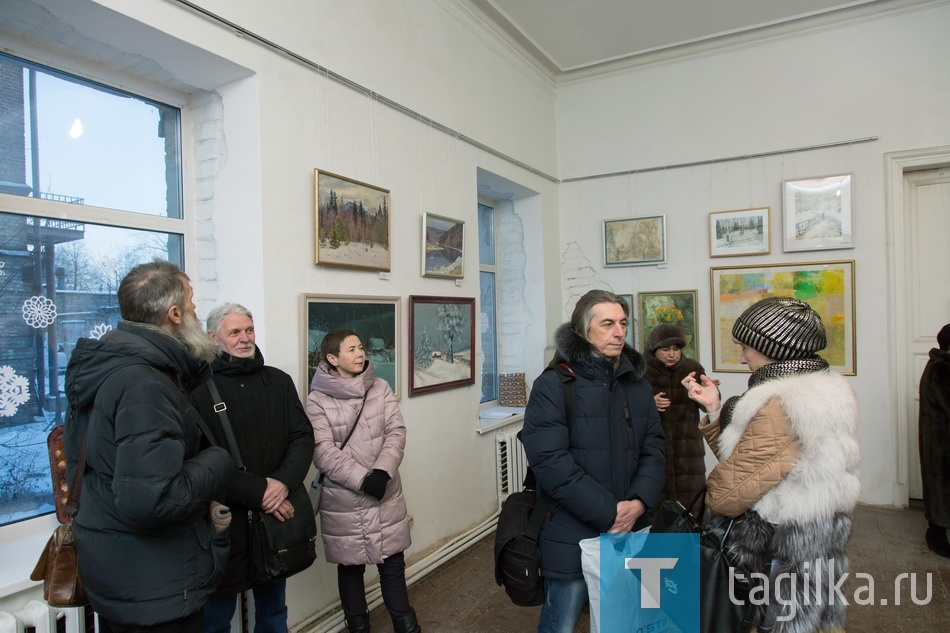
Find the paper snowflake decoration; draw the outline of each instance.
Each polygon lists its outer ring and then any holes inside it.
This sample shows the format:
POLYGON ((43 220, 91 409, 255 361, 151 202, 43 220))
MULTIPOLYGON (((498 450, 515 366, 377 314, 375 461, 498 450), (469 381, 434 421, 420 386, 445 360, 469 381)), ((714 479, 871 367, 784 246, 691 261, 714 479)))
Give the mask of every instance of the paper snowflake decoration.
POLYGON ((56 318, 56 308, 52 301, 45 297, 41 296, 33 296, 25 301, 22 307, 22 314, 25 321, 35 329, 45 328, 54 322, 56 318))
POLYGON ((6 273, 2 270, 5 265, 5 263, 4 261, 0 261, 0 277, 4 276, 5 274, 6 273))
POLYGON ((481 324, 480 325, 482 334, 489 332, 490 326, 489 315, 485 312, 481 312, 480 315, 481 324))
POLYGON ((112 326, 107 324, 99 324, 90 331, 89 338, 98 340, 106 333, 112 329, 112 326))
POLYGON ((17 375, 13 368, 9 366, 2 366, 0 369, 0 416, 5 417, 11 417, 16 414, 19 406, 28 402, 30 398, 28 380, 23 376, 17 375))

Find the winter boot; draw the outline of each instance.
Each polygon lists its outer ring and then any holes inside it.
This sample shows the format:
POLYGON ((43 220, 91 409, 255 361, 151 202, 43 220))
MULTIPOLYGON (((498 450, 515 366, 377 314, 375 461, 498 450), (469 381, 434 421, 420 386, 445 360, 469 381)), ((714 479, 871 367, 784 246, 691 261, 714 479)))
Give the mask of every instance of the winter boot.
POLYGON ((368 611, 365 613, 355 617, 346 617, 345 621, 348 633, 370 633, 370 615, 368 611))
POLYGON ((392 617, 395 633, 421 633, 422 630, 417 620, 416 614, 414 610, 410 609, 410 612, 406 615, 398 617, 392 617))
POLYGON ((930 523, 925 536, 926 542, 929 549, 938 555, 945 558, 950 558, 950 544, 947 537, 947 529, 943 527, 930 523))

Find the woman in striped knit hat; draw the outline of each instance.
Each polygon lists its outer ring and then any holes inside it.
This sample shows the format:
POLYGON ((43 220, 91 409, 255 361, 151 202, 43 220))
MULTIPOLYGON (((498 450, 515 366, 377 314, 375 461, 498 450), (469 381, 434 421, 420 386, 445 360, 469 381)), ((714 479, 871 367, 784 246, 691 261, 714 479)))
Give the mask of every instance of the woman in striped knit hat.
POLYGON ((719 390, 708 377, 689 375, 683 382, 691 398, 707 409, 700 428, 720 461, 707 480, 707 527, 720 538, 732 522, 726 543, 739 566, 769 576, 768 602, 759 608, 753 630, 768 630, 777 633, 807 633, 845 630, 845 602, 834 593, 837 580, 849 570, 844 548, 851 534, 852 514, 860 492, 858 477, 859 449, 856 434, 858 412, 855 395, 846 378, 829 371, 828 363, 816 354, 828 344, 821 317, 807 304, 794 298, 772 297, 756 302, 738 317, 731 334, 742 349, 740 360, 752 370, 748 391, 721 404, 719 390))

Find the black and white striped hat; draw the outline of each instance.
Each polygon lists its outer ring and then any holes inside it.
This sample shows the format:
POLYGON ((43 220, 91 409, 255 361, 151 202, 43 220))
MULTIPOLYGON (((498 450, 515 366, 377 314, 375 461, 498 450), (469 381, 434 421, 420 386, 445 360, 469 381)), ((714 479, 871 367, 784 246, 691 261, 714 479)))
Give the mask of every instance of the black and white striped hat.
POLYGON ((736 321, 732 330, 733 338, 774 360, 786 360, 806 358, 825 348, 827 344, 825 329, 820 317, 807 303, 788 297, 768 297, 757 302, 745 310, 736 321))

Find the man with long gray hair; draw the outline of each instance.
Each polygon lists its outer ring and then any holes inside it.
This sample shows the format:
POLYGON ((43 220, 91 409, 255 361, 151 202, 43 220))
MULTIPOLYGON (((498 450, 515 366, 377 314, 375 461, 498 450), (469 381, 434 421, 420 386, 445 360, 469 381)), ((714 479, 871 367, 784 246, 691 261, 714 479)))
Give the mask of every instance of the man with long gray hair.
POLYGON ((627 305, 620 297, 606 290, 591 290, 578 300, 570 322, 560 326, 555 333, 556 351, 551 365, 568 365, 574 376, 574 420, 566 420, 565 394, 557 371, 544 371, 534 382, 524 419, 523 438, 526 453, 541 494, 549 495, 558 508, 546 517, 538 539, 544 583, 544 600, 537 633, 561 633, 574 630, 589 596, 582 572, 580 541, 604 533, 627 533, 650 525, 651 514, 663 488, 665 475, 665 440, 650 384, 645 379, 646 363, 642 355, 624 342, 628 323, 627 305))
POLYGON ((235 466, 226 449, 208 446, 199 431, 200 418, 185 395, 210 377, 210 361, 217 347, 204 336, 196 316, 190 280, 177 266, 161 259, 134 267, 119 284, 118 299, 122 322, 99 339, 79 338, 66 371, 66 393, 69 405, 64 431, 68 481, 72 481, 81 456, 85 458, 79 511, 73 523, 82 577, 88 598, 99 617, 99 630, 108 633, 202 632, 204 603, 218 585, 227 555, 227 533, 215 531, 210 517, 209 502, 221 496, 235 466))

